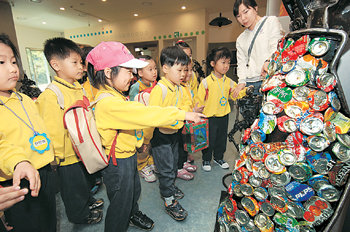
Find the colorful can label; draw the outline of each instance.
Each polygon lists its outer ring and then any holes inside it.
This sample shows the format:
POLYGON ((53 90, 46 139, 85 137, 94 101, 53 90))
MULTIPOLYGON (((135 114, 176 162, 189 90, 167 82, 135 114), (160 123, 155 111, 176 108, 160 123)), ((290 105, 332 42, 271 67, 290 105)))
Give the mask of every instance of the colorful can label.
POLYGON ((289 172, 285 171, 287 172, 284 172, 280 174, 271 174, 271 178, 270 176, 271 182, 272 184, 277 187, 282 187, 286 185, 291 181, 291 177, 289 173, 289 172))
POLYGON ((308 181, 308 185, 312 187, 316 192, 324 185, 328 185, 329 183, 328 178, 326 176, 322 175, 315 175, 311 177, 308 181))
POLYGON ((284 75, 276 74, 277 75, 270 76, 262 82, 260 91, 261 90, 263 92, 269 91, 269 90, 273 89, 278 86, 278 87, 283 88, 287 86, 285 82, 283 81, 284 79, 284 75))
POLYGON ((243 207, 248 213, 249 215, 253 217, 254 216, 258 213, 259 209, 259 206, 257 202, 254 198, 248 196, 241 199, 241 203, 243 207))
POLYGON ((338 162, 340 163, 336 163, 329 172, 329 180, 331 184, 337 186, 341 187, 342 186, 347 182, 349 174, 350 174, 350 162, 346 162, 342 163, 338 162))
POLYGON ((350 159, 350 149, 338 142, 336 142, 333 147, 332 150, 332 151, 337 158, 342 162, 348 162, 350 159))
POLYGON ((311 90, 307 87, 305 86, 301 86, 296 88, 293 90, 293 98, 298 101, 307 102, 308 100, 308 96, 311 90))
POLYGON ((282 149, 284 150, 280 150, 277 155, 280 163, 285 166, 290 166, 297 162, 297 157, 293 152, 291 149, 282 149))
POLYGON ((301 202, 306 201, 311 197, 315 195, 315 193, 313 189, 309 186, 305 184, 302 184, 296 181, 293 181, 288 184, 285 187, 286 190, 289 195, 288 196, 294 201, 296 201, 301 202))
POLYGON ((297 87, 305 85, 310 79, 310 74, 305 70, 299 67, 297 67, 292 71, 291 71, 285 76, 285 80, 288 86, 297 87))
POLYGON ((311 150, 306 153, 306 159, 308 163, 314 172, 316 172, 320 174, 327 174, 328 172, 328 164, 331 159, 331 155, 327 152, 323 153, 318 153, 314 151, 311 150))
POLYGON ((297 163, 291 166, 290 166, 288 170, 292 178, 293 178, 299 182, 304 182, 308 180, 312 175, 312 169, 307 164, 303 163, 297 163))
POLYGON ((298 221, 294 218, 293 218, 281 213, 276 213, 273 218, 273 221, 279 226, 286 229, 287 231, 292 232, 299 232, 299 228, 298 221))
POLYGON ((307 69, 314 71, 318 70, 318 73, 321 74, 326 73, 328 69, 328 63, 321 58, 316 58, 313 56, 309 54, 302 57, 297 60, 297 65, 301 66, 302 68, 307 69))
POLYGON ((268 196, 268 192, 265 188, 261 187, 258 187, 254 189, 254 193, 253 193, 255 197, 257 200, 262 202, 266 200, 268 196))
POLYGON ((267 170, 272 173, 278 174, 282 173, 286 171, 286 167, 280 163, 277 155, 275 154, 271 154, 267 156, 264 163, 267 170))
POLYGON ((289 102, 292 98, 292 90, 288 87, 286 87, 282 88, 278 86, 268 92, 267 97, 268 102, 269 100, 276 99, 276 98, 280 100, 284 103, 289 102))
POLYGON ((334 212, 330 205, 327 201, 322 198, 315 196, 313 196, 306 202, 304 206, 305 208, 305 212, 303 218, 307 221, 313 226, 319 226, 329 218, 331 217, 334 212))
POLYGON ((294 60, 290 60, 288 61, 282 65, 281 69, 281 73, 286 74, 294 70, 296 66, 296 61, 294 60))
POLYGON ((328 95, 328 99, 329 97, 330 104, 333 110, 337 112, 341 109, 341 104, 339 99, 336 93, 334 92, 329 92, 328 95))
POLYGON ((271 196, 270 198, 270 202, 274 209, 279 212, 284 213, 287 211, 287 207, 288 207, 286 203, 287 201, 286 199, 280 196, 271 196))
POLYGON ((337 82, 336 79, 335 75, 334 75, 330 73, 325 73, 316 77, 316 83, 318 88, 321 89, 326 92, 329 92, 334 89, 335 86, 337 82))
POLYGON ((327 109, 329 105, 329 101, 328 96, 326 92, 322 90, 317 90, 309 92, 308 101, 311 108, 317 111, 323 111, 327 109))
POLYGON ((277 119, 275 115, 267 115, 262 112, 261 112, 259 117, 259 121, 258 125, 261 130, 266 134, 271 134, 272 132, 275 128, 277 124, 277 119))
POLYGON ((335 202, 339 200, 340 198, 340 191, 334 187, 335 186, 328 184, 324 184, 326 185, 321 186, 319 190, 318 189, 317 194, 320 198, 321 197, 329 202, 335 202))
POLYGON ((312 39, 309 45, 308 49, 311 55, 316 56, 321 56, 325 55, 328 51, 330 47, 330 43, 328 42, 326 38, 322 37, 318 38, 316 38, 312 39))

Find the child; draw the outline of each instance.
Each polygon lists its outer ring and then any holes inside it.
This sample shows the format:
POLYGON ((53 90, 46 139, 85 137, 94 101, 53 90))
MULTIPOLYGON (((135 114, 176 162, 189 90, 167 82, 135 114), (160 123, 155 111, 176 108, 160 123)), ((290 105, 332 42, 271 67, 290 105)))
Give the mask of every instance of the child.
MULTIPOLYGON (((136 74, 140 77, 137 82, 131 86, 129 94, 130 100, 133 101, 136 95, 143 90, 151 87, 156 84, 157 74, 157 69, 155 61, 149 56, 144 56, 139 59, 149 63, 146 67, 138 69, 136 74)), ((149 150, 150 146, 150 140, 145 137, 143 146, 146 150, 137 153, 137 158, 138 168, 140 175, 144 178, 146 182, 152 182, 156 181, 156 177, 153 170, 154 168, 154 163, 153 158, 150 154, 149 150)))
MULTIPOLYGON (((159 173, 159 185, 161 197, 164 199, 166 211, 174 220, 184 220, 187 216, 187 211, 176 200, 184 197, 183 192, 175 186, 175 179, 177 174, 178 154, 178 129, 183 128, 183 122, 176 122, 170 126, 157 128, 154 130, 153 137, 151 141, 152 148, 152 152, 156 167, 159 173)), ((166 106, 175 106, 190 111, 190 107, 186 102, 186 95, 184 95, 180 86, 181 81, 185 78, 187 66, 190 60, 188 56, 177 46, 163 48, 160 58, 161 65, 164 75, 158 83, 153 89, 150 95, 149 105, 166 106)))
POLYGON ((53 150, 49 140, 46 135, 47 131, 43 121, 39 116, 35 103, 27 96, 17 92, 15 88, 20 75, 20 62, 17 50, 13 44, 6 35, 2 34, 0 36, 0 117, 4 122, 0 124, 0 185, 7 189, 9 187, 21 192, 22 196, 19 200, 22 200, 5 211, 6 218, 10 226, 14 227, 14 231, 56 231, 56 212, 55 189, 55 180, 50 164, 54 159, 53 150), (31 190, 31 194, 23 195, 28 192, 27 188, 31 190), (22 190, 18 190, 21 185, 22 190))
POLYGON ((196 102, 200 105, 204 105, 203 113, 208 116, 209 122, 209 147, 203 150, 202 153, 203 164, 202 166, 204 171, 211 171, 211 167, 210 162, 212 158, 214 154, 214 162, 224 169, 228 169, 229 165, 223 160, 224 153, 226 150, 228 122, 228 115, 231 110, 228 101, 228 96, 233 100, 241 98, 246 95, 246 88, 240 91, 236 99, 232 97, 232 90, 237 84, 225 75, 229 69, 231 58, 231 53, 226 47, 220 47, 212 50, 207 58, 207 65, 212 71, 210 75, 203 80, 199 86, 197 98, 196 102))
POLYGON ((102 143, 106 150, 106 154, 111 154, 110 164, 106 168, 102 170, 103 179, 107 190, 107 194, 110 201, 105 221, 105 232, 117 231, 123 232, 127 230, 129 223, 143 229, 151 230, 154 226, 154 222, 139 210, 137 202, 139 198, 141 190, 140 182, 137 170, 136 148, 140 147, 143 143, 143 134, 142 129, 151 127, 164 126, 172 124, 178 120, 182 121, 187 120, 199 121, 203 114, 182 111, 174 107, 160 108, 162 107, 148 107, 138 102, 130 102, 122 92, 128 90, 133 76, 132 72, 133 68, 144 68, 149 63, 135 59, 126 47, 122 44, 118 42, 102 42, 93 49, 88 55, 87 59, 89 63, 88 73, 93 82, 94 86, 100 90, 97 94, 97 99, 105 97, 98 101, 95 107, 95 115, 97 128, 102 139, 102 143))
POLYGON ((103 205, 103 199, 95 200, 90 192, 90 187, 86 179, 87 173, 86 169, 75 153, 67 131, 64 127, 63 122, 64 111, 74 104, 77 100, 81 100, 84 94, 82 86, 76 81, 82 77, 83 71, 80 48, 72 41, 64 38, 54 38, 46 41, 44 51, 47 60, 57 75, 52 83, 59 88, 64 97, 64 109, 61 109, 58 103, 57 95, 51 89, 47 89, 37 98, 37 103, 40 113, 44 120, 45 124, 49 130, 49 134, 53 144, 55 156, 58 161, 58 166, 57 170, 60 182, 60 190, 62 199, 65 206, 67 217, 70 222, 80 224, 95 224, 102 220, 102 210, 96 209, 103 205))

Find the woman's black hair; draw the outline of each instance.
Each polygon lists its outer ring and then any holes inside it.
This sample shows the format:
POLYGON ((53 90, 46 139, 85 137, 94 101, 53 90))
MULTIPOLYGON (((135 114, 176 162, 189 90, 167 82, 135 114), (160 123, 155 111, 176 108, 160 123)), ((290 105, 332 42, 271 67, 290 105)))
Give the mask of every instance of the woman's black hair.
POLYGON ((170 66, 171 67, 175 64, 188 65, 189 61, 190 63, 190 59, 188 56, 182 49, 177 46, 171 46, 165 48, 161 51, 160 60, 161 66, 166 65, 170 66))
MULTIPOLYGON (((94 66, 90 63, 88 63, 87 73, 91 84, 97 89, 101 89, 99 88, 101 87, 105 88, 108 83, 107 78, 104 72, 104 70, 100 70, 95 73, 94 66)), ((111 79, 113 80, 118 74, 121 68, 122 67, 117 66, 111 68, 111 79)))
MULTIPOLYGON (((89 46, 84 46, 81 48, 82 54, 82 62, 84 67, 85 65, 86 58, 88 54, 93 48, 94 47, 89 46)), ((78 82, 81 84, 84 84, 87 80, 88 77, 86 72, 84 72, 83 77, 79 79, 78 78, 78 82)))
POLYGON ((19 69, 19 77, 21 78, 23 75, 23 70, 21 62, 18 51, 16 47, 9 38, 9 36, 3 33, 1 33, 0 36, 0 43, 2 43, 10 47, 13 53, 16 60, 17 65, 19 69))
POLYGON ((257 7, 257 4, 255 0, 236 0, 233 7, 233 14, 236 18, 239 13, 239 6, 242 4, 248 8, 250 7, 253 8, 257 7))
POLYGON ((175 46, 177 46, 181 48, 182 49, 189 48, 192 54, 192 49, 191 48, 186 42, 182 40, 178 40, 175 44, 175 46))
POLYGON ((211 63, 213 60, 215 64, 219 59, 223 58, 232 60, 232 54, 228 48, 226 47, 218 47, 220 48, 215 48, 211 50, 211 51, 208 55, 206 61, 207 70, 207 74, 208 76, 213 69, 213 68, 210 63, 211 63))

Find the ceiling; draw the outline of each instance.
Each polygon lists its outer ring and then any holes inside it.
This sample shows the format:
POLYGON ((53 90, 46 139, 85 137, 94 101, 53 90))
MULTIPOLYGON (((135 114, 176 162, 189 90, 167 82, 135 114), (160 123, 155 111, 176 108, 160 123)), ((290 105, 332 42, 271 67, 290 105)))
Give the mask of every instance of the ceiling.
MULTIPOLYGON (((160 15, 178 13, 205 8, 209 14, 211 13, 232 11, 234 0, 142 0, 107 0, 104 2, 101 0, 8 0, 12 7, 12 11, 15 24, 48 30, 58 31, 62 32, 67 29, 77 28, 91 26, 101 23, 111 23, 123 20, 133 20, 137 18, 151 17, 156 15, 160 15), (180 6, 186 6, 186 10, 182 10, 180 6), (60 7, 64 7, 66 10, 60 10, 60 7), (137 17, 133 16, 136 12, 139 16, 137 17), (98 19, 102 19, 102 22, 98 22, 98 19)), ((257 0, 258 7, 266 7, 266 0, 257 0)), ((232 19, 234 15, 222 15, 232 19)))

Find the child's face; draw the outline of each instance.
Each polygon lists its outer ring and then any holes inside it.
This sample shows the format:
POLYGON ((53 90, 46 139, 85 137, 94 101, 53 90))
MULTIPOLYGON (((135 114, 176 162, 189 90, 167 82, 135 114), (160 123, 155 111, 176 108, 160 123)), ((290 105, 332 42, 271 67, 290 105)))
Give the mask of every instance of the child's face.
POLYGON ((154 60, 147 60, 146 62, 150 63, 145 67, 141 69, 138 70, 138 73, 142 80, 149 82, 154 82, 157 78, 157 69, 156 64, 154 60))
POLYGON ((192 53, 190 48, 183 48, 183 50, 191 59, 192 57, 192 53))
POLYGON ((133 77, 132 69, 130 68, 125 68, 121 67, 117 75, 112 78, 112 87, 122 92, 126 91, 128 90, 130 86, 130 82, 133 77))
POLYGON ((185 79, 182 81, 185 83, 189 82, 191 79, 193 75, 192 67, 192 63, 190 63, 187 67, 187 69, 186 67, 187 73, 185 79))
POLYGON ((8 91, 14 89, 19 78, 19 70, 16 59, 12 50, 9 46, 2 43, 0 43, 0 95, 5 95, 1 93, 7 93, 6 96, 8 95, 8 91))
POLYGON ((211 61, 211 63, 210 63, 213 68, 215 73, 221 75, 222 75, 226 74, 230 67, 230 58, 220 58, 217 62, 211 61))
POLYGON ((74 52, 71 52, 69 56, 67 58, 63 59, 56 59, 55 64, 53 67, 57 73, 59 77, 71 83, 72 83, 81 78, 82 78, 83 72, 83 66, 81 57, 78 53, 74 52))
POLYGON ((177 64, 172 65, 174 66, 163 65, 163 71, 165 75, 166 78, 171 82, 176 85, 180 85, 181 81, 182 81, 185 79, 187 72, 186 73, 187 67, 187 65, 177 64))

